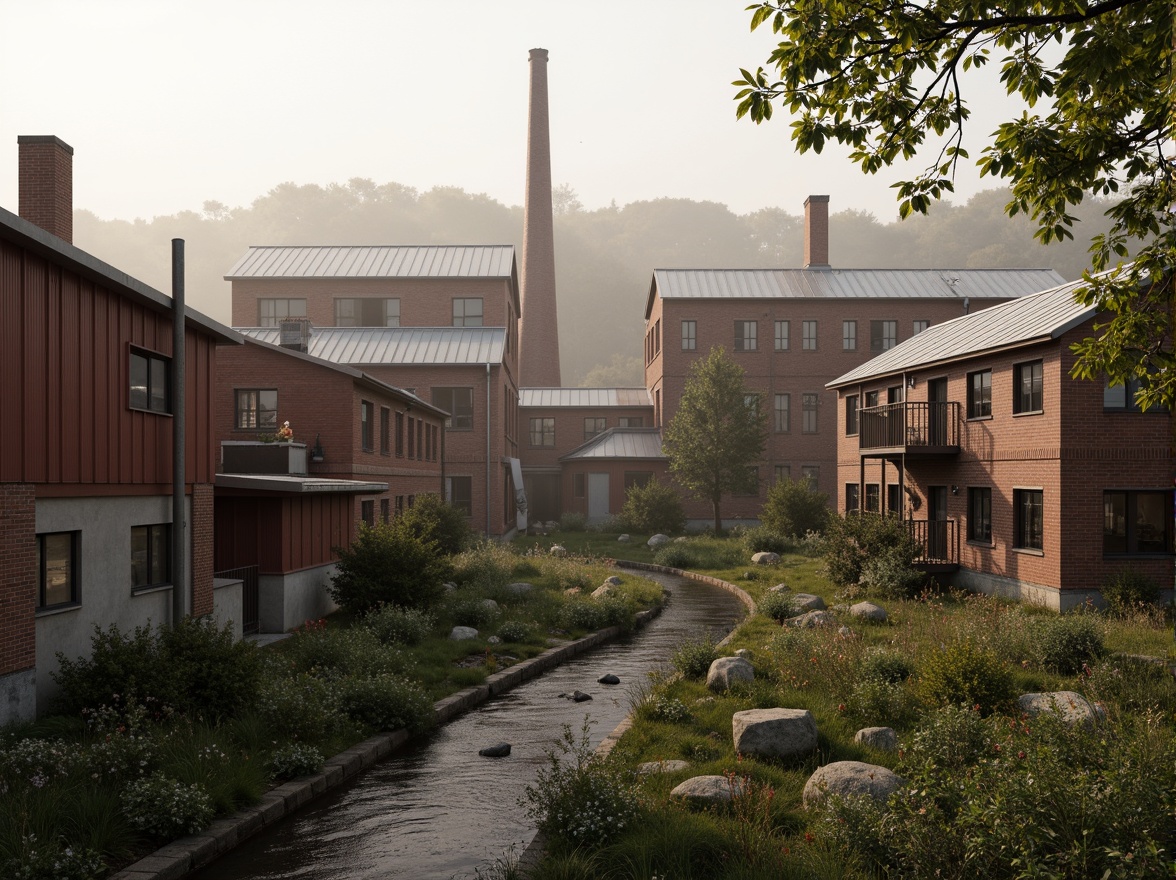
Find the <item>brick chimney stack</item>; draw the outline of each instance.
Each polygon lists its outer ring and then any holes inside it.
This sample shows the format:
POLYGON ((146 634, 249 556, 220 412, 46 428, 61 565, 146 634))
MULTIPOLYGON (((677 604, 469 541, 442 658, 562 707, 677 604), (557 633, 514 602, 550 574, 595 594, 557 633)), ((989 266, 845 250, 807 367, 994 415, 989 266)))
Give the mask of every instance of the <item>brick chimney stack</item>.
POLYGON ((519 359, 520 385, 527 387, 557 387, 561 386, 556 298, 547 76, 548 53, 546 49, 531 49, 530 54, 530 89, 524 231, 522 259, 520 345, 519 359))
POLYGON ((19 158, 19 216, 67 242, 72 244, 72 170, 73 148, 54 135, 18 136, 19 158))
POLYGON ((830 269, 829 256, 828 195, 809 195, 805 201, 804 258, 803 269, 830 269))

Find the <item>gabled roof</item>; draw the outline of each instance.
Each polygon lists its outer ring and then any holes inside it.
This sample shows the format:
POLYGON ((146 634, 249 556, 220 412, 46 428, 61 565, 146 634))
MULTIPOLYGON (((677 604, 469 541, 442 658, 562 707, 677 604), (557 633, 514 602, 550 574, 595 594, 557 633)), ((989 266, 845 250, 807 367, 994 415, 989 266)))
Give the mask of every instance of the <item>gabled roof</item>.
MULTIPOLYGON (((311 327, 308 354, 338 364, 363 365, 439 365, 500 364, 505 351, 506 328, 487 327, 393 328, 311 327)), ((242 335, 276 345, 280 342, 280 328, 236 328, 242 335)))
POLYGON ((560 461, 596 459, 666 460, 662 450, 661 433, 660 428, 611 428, 597 435, 570 452, 560 457, 560 461))
POLYGON ((520 407, 549 408, 646 407, 652 407, 652 401, 648 389, 642 388, 519 388, 520 407))
POLYGON ((655 298, 734 299, 782 298, 790 299, 865 298, 972 299, 1015 298, 1064 282, 1064 278, 1051 269, 656 269, 653 275, 645 316, 650 314, 655 298))
POLYGON ((1020 347, 1058 338, 1096 315, 1098 308, 1080 305, 1074 298, 1075 291, 1084 286, 1086 282, 1079 280, 1000 304, 932 326, 829 383, 826 387, 835 388, 865 380, 1011 348, 1020 347))

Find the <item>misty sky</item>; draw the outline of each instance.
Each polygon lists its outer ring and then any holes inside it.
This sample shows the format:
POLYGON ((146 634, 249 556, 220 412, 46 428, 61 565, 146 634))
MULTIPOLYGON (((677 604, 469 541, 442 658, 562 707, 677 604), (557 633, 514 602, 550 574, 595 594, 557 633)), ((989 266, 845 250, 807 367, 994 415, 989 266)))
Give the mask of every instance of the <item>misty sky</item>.
MULTIPOLYGON (((762 127, 734 117, 737 68, 762 65, 774 44, 769 26, 750 34, 748 0, 595 0, 590 4, 540 0, 231 0, 0 0, 0 206, 17 211, 17 135, 55 134, 74 147, 74 204, 106 218, 147 218, 201 208, 205 199, 243 206, 281 182, 326 184, 361 177, 424 189, 449 184, 511 204, 523 203, 529 48, 548 48, 554 183, 570 183, 588 209, 666 196, 723 202, 740 214, 771 205, 799 214, 807 193, 830 194, 832 211, 860 208, 888 221, 897 215, 891 184, 898 171, 866 178, 833 147, 820 156, 794 154, 784 112, 762 127)), ((971 128, 973 157, 1008 105, 997 91, 992 114, 979 108, 971 128)), ((957 181, 958 200, 997 183, 969 171, 957 181)))

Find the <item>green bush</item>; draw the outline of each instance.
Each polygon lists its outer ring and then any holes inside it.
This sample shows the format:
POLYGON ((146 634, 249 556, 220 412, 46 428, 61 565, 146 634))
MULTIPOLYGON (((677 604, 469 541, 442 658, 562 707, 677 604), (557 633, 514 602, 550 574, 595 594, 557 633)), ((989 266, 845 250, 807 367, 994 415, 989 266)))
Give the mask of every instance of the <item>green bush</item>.
POLYGON ((441 496, 435 493, 416 495, 414 505, 397 516, 417 537, 426 543, 434 542, 441 554, 454 555, 463 551, 469 546, 474 537, 467 515, 461 510, 444 501, 441 496))
POLYGON ((791 542, 784 535, 764 526, 747 529, 742 536, 742 540, 749 554, 754 554, 760 552, 773 552, 781 555, 790 551, 792 547, 791 542))
POLYGON ((520 559, 512 553, 509 547, 495 541, 482 541, 453 559, 454 575, 457 582, 472 590, 487 593, 500 589, 511 581, 514 576, 524 577, 533 575, 523 574, 527 567, 533 569, 533 574, 538 574, 538 569, 529 561, 520 559))
POLYGON ((760 514, 760 519, 764 527, 777 534, 788 537, 801 536, 810 531, 820 534, 824 532, 831 515, 827 495, 816 490, 807 479, 795 480, 781 479, 769 488, 766 500, 760 514))
POLYGON ((505 642, 521 643, 526 641, 531 635, 532 630, 530 626, 523 621, 515 620, 508 620, 498 627, 497 635, 505 642))
POLYGON ((455 624, 480 629, 494 621, 500 612, 481 598, 460 598, 452 601, 449 605, 449 612, 455 624))
POLYGON ((290 743, 275 748, 268 757, 266 764, 267 769, 275 779, 282 780, 292 779, 317 773, 321 768, 325 760, 323 753, 316 747, 299 743, 290 743))
POLYGON ((405 517, 401 516, 388 523, 380 523, 373 527, 360 522, 358 535, 351 547, 335 549, 339 557, 336 574, 332 576, 329 593, 340 606, 355 613, 364 614, 381 605, 398 605, 406 607, 427 607, 435 603, 443 593, 442 584, 451 576, 452 567, 442 554, 437 541, 419 536, 405 517))
POLYGON ((916 597, 928 584, 928 575, 911 567, 904 548, 891 548, 877 556, 865 560, 861 568, 859 584, 868 595, 888 599, 907 599, 916 597))
POLYGON ((379 641, 385 644, 395 643, 410 646, 417 645, 429 636, 436 622, 433 615, 421 609, 400 607, 393 605, 386 605, 378 608, 363 618, 362 625, 374 634, 379 641))
POLYGON ((867 513, 849 512, 844 516, 830 516, 823 547, 827 575, 838 587, 851 587, 859 585, 867 561, 882 557, 892 558, 890 565, 909 569, 921 550, 900 518, 867 513))
POLYGON ((351 677, 340 682, 340 699, 342 707, 352 719, 377 730, 395 730, 404 728, 416 733, 428 729, 433 721, 433 705, 427 694, 416 682, 392 674, 383 674, 365 678, 351 677))
POLYGON ((210 797, 205 789, 199 784, 186 785, 157 773, 133 782, 123 791, 121 798, 123 811, 132 827, 160 840, 167 840, 202 830, 212 819, 214 812, 210 797))
POLYGON ((312 674, 320 678, 333 679, 347 676, 405 672, 412 665, 411 659, 396 643, 382 643, 374 631, 363 626, 349 627, 309 624, 281 644, 279 650, 288 661, 293 672, 312 674))
POLYGON ((854 685, 846 703, 846 709, 850 716, 869 726, 906 726, 916 717, 918 709, 917 701, 910 689, 902 682, 889 681, 884 678, 871 676, 859 679, 854 685))
POLYGON ((680 700, 653 693, 640 705, 640 713, 651 720, 674 724, 683 724, 691 720, 692 715, 688 707, 680 700))
POLYGON ((893 651, 879 650, 873 650, 868 652, 863 656, 861 666, 861 674, 863 678, 875 679, 892 684, 901 684, 915 674, 915 667, 906 657, 893 651))
POLYGON ((63 846, 60 842, 46 843, 38 840, 35 834, 29 833, 22 838, 22 851, 19 856, 6 860, 0 859, 0 875, 9 880, 96 880, 109 874, 100 853, 83 846, 63 846))
POLYGON ((1110 613, 1117 616, 1122 616, 1142 605, 1151 605, 1158 602, 1160 593, 1158 586, 1154 581, 1130 566, 1126 566, 1108 577, 1102 584, 1100 591, 1110 613))
POLYGON ((668 484, 653 479, 644 484, 635 484, 629 487, 620 515, 620 523, 625 531, 641 534, 663 533, 670 534, 683 532, 686 524, 686 518, 680 494, 668 484))
POLYGON ((767 591, 757 603, 757 610, 761 613, 779 623, 796 616, 795 604, 791 596, 783 591, 767 591))
POLYGON ((708 633, 700 637, 687 639, 680 644, 672 655, 672 664, 685 678, 698 679, 706 676, 711 665, 718 655, 717 645, 708 633))
POLYGON ((598 630, 612 626, 620 626, 627 629, 632 628, 635 607, 621 596, 609 596, 599 600, 574 598, 563 605, 558 614, 558 621, 561 628, 568 630, 598 630))
POLYGON ((570 532, 582 532, 586 531, 588 523, 586 514, 570 511, 561 514, 559 522, 559 527, 561 531, 570 532))
POLYGON ((1125 656, 1116 656, 1107 658, 1095 664, 1083 683, 1082 690, 1089 700, 1100 702, 1109 709, 1116 709, 1120 712, 1157 712, 1170 718, 1176 717, 1176 691, 1171 674, 1164 664, 1125 656))
POLYGON ((1011 672, 991 650, 979 647, 968 640, 961 640, 948 645, 924 658, 920 675, 921 692, 930 703, 943 706, 977 707, 985 715, 1007 708, 1014 695, 1014 684, 1011 672))
POLYGON ((264 678, 255 699, 255 710, 270 736, 314 743, 323 742, 341 731, 345 721, 340 712, 339 696, 335 683, 303 673, 289 677, 275 675, 264 678))
POLYGON ((1105 652, 1102 628, 1092 615, 1082 614, 1066 614, 1061 616, 1040 618, 1034 627, 1036 659, 1041 667, 1060 674, 1069 675, 1079 672, 1088 664, 1098 660, 1105 652))
POLYGON ((139 704, 161 711, 166 708, 182 714, 220 720, 234 717, 251 699, 262 671, 257 648, 250 643, 235 640, 230 627, 219 628, 208 619, 186 618, 177 626, 156 629, 144 625, 125 635, 113 623, 105 632, 95 625, 90 657, 72 659, 58 652, 59 670, 52 675, 60 688, 58 704, 62 712, 73 715, 85 709, 119 705, 122 695, 133 695, 139 704))
POLYGON ((690 569, 698 567, 699 556, 688 542, 672 542, 661 547, 654 553, 654 562, 659 565, 681 569, 690 569))

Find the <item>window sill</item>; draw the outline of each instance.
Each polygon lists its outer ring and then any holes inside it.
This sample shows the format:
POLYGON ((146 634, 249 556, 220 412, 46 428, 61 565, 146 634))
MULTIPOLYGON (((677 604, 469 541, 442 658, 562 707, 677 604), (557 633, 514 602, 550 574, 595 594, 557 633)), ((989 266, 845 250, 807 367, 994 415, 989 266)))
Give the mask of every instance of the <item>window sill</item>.
POLYGON ((1102 558, 1110 560, 1124 560, 1128 561, 1140 559, 1149 559, 1153 560, 1172 559, 1176 554, 1172 553, 1158 552, 1148 552, 1126 553, 1120 552, 1118 553, 1104 553, 1102 558))
POLYGON ((1012 552, 1020 554, 1040 557, 1044 557, 1044 551, 1032 548, 1011 547, 1012 552))
POLYGON ((138 412, 172 418, 173 414, 169 412, 137 407, 128 405, 128 409, 133 412, 138 412))
POLYGON ((146 585, 139 587, 132 587, 131 593, 133 597, 136 597, 160 592, 172 590, 172 584, 158 584, 146 585))
POLYGON ((985 549, 994 549, 995 545, 993 542, 980 540, 967 539, 965 543, 970 546, 985 549))
POLYGON ((992 420, 993 416, 990 414, 986 415, 980 416, 971 416, 967 417, 966 421, 971 422, 976 422, 987 421, 992 420))
POLYGON ((80 610, 82 606, 80 602, 69 603, 39 608, 35 610, 35 617, 38 618, 54 616, 61 614, 80 610))
POLYGON ((1044 410, 1034 410, 1032 411, 1015 412, 1012 414, 1013 418, 1017 418, 1029 416, 1039 416, 1044 414, 1044 410))

